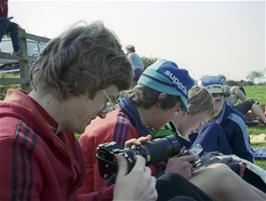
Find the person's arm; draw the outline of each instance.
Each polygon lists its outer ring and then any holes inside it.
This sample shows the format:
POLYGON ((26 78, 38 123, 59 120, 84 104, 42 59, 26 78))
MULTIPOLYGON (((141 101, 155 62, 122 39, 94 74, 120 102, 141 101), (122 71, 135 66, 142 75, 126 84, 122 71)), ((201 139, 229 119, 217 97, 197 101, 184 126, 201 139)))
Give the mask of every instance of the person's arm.
POLYGON ((241 100, 243 102, 249 99, 243 92, 243 90, 242 92, 238 86, 233 86, 231 89, 231 94, 235 96, 236 96, 236 98, 241 100))
POLYGON ((29 141, 26 141, 19 137, 19 133, 14 138, 10 138, 3 139, 3 134, 1 134, 0 147, 0 200, 27 200, 36 201, 40 200, 39 197, 44 182, 36 159, 33 153, 34 149, 34 145, 29 144, 29 141))
POLYGON ((215 122, 210 122, 206 124, 205 124, 201 130, 197 138, 194 140, 193 145, 198 144, 202 145, 203 151, 202 153, 207 152, 212 152, 216 151, 220 152, 224 154, 232 154, 232 150, 229 144, 224 131, 220 125, 215 122))
POLYGON ((115 183, 116 184, 109 187, 104 187, 97 192, 93 192, 85 194, 80 194, 77 201, 111 200, 110 194, 111 196, 113 193, 113 201, 130 200, 146 200, 153 201, 157 200, 158 195, 155 187, 156 183, 156 178, 151 176, 151 170, 147 167, 145 167, 145 163, 146 163, 144 158, 140 156, 136 156, 136 162, 132 170, 128 174, 128 167, 126 159, 123 157, 118 155, 117 157, 118 167, 118 171, 115 183))
POLYGON ((252 153, 252 149, 247 131, 247 130, 244 126, 243 127, 244 123, 243 121, 241 125, 237 124, 236 124, 234 129, 232 132, 232 138, 233 145, 232 143, 233 149, 233 154, 237 155, 238 156, 251 162, 254 162, 254 159, 252 153))
POLYGON ((118 166, 118 172, 115 185, 114 192, 114 199, 112 200, 157 200, 158 195, 155 187, 156 183, 156 178, 151 176, 151 170, 147 167, 145 167, 146 162, 144 158, 140 156, 136 156, 136 162, 132 170, 127 174, 128 169, 126 160, 121 156, 117 156, 118 166))
POLYGON ((198 158, 197 156, 191 155, 183 155, 185 156, 174 157, 170 158, 167 163, 165 170, 166 173, 178 173, 184 177, 184 178, 189 179, 192 177, 192 168, 193 162, 195 162, 198 158))

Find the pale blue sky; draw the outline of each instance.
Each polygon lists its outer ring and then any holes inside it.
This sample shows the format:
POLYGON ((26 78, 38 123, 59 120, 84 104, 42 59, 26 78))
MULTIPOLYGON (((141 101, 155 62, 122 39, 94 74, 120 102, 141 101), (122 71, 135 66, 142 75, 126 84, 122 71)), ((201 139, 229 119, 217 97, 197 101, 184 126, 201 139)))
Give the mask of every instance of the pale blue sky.
POLYGON ((265 70, 265 1, 170 1, 101 1, 37 1, 9 0, 9 15, 14 17, 13 21, 17 22, 30 33, 50 37, 54 37, 66 29, 76 21, 83 20, 90 22, 97 20, 101 20, 118 35, 123 46, 129 44, 134 44, 138 53, 142 56, 155 57, 174 60, 181 67, 188 69, 193 77, 197 79, 202 75, 207 74, 224 74, 230 79, 243 80, 249 72, 254 70, 261 71, 265 70))

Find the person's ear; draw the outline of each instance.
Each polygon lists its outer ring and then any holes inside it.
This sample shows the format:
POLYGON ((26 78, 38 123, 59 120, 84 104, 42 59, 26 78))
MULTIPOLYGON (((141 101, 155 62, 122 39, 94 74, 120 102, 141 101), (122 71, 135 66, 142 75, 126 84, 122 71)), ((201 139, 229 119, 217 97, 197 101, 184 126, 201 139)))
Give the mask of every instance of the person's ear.
POLYGON ((167 94, 165 93, 160 93, 158 96, 158 100, 156 105, 161 108, 162 108, 161 103, 164 102, 162 101, 166 99, 167 94))

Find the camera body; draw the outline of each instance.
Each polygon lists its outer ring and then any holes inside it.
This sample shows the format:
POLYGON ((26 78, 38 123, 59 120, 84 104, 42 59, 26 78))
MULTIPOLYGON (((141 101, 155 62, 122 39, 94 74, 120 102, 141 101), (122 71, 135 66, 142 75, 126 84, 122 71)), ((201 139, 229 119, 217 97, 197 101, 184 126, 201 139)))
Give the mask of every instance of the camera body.
POLYGON ((150 142, 143 145, 137 146, 135 149, 125 148, 113 141, 107 143, 101 144, 97 147, 97 151, 96 156, 98 160, 100 175, 105 179, 114 179, 116 175, 118 168, 116 159, 114 155, 120 155, 124 156, 128 163, 128 171, 129 173, 134 166, 135 162, 135 155, 139 155, 143 156, 146 160, 146 164, 154 164, 163 161, 167 160, 169 158, 180 154, 182 147, 179 143, 177 139, 174 135, 170 135, 172 136, 167 136, 163 138, 159 138, 155 139, 150 142))

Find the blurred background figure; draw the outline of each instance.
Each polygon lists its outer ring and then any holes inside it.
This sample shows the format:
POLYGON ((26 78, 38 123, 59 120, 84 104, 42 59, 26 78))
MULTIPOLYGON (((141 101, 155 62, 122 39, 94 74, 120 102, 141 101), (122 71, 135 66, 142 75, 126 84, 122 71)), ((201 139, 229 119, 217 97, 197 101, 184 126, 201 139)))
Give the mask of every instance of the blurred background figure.
MULTIPOLYGON (((232 153, 238 156, 251 162, 253 162, 253 153, 249 138, 245 117, 235 108, 227 104, 225 97, 225 80, 219 76, 213 76, 208 75, 200 77, 202 87, 206 88, 210 94, 211 94, 214 106, 213 117, 212 121, 213 121, 220 125, 223 129, 227 139, 230 145, 232 153)), ((206 140, 208 139, 208 131, 202 138, 206 136, 206 140)), ((210 129, 209 133, 213 133, 210 129)))
POLYGON ((5 34, 9 34, 11 38, 12 42, 13 50, 15 51, 12 53, 18 56, 20 55, 20 51, 18 33, 18 24, 15 23, 10 21, 13 17, 8 17, 8 0, 0 0, 0 42, 5 34))
POLYGON ((144 69, 144 65, 140 56, 135 52, 135 48, 134 45, 130 44, 131 45, 127 45, 126 48, 128 58, 130 61, 132 65, 134 73, 134 82, 137 82, 144 69))
MULTIPOLYGON (((227 104, 232 106, 242 113, 243 115, 247 115, 250 110, 256 117, 254 118, 258 117, 260 121, 264 124, 266 124, 266 117, 262 110, 258 104, 255 100, 247 96, 243 87, 241 86, 231 86, 225 85, 225 99, 227 104)), ((221 77, 226 83, 226 77, 223 75, 219 75, 219 77, 221 77)), ((248 120, 247 116, 246 117, 248 120)))

